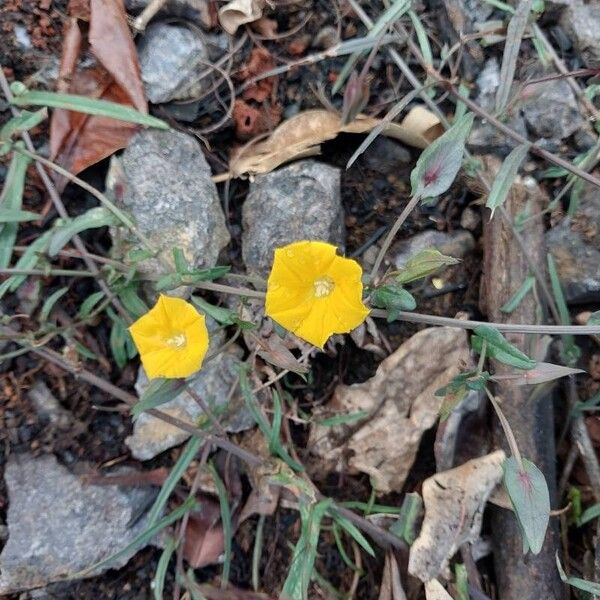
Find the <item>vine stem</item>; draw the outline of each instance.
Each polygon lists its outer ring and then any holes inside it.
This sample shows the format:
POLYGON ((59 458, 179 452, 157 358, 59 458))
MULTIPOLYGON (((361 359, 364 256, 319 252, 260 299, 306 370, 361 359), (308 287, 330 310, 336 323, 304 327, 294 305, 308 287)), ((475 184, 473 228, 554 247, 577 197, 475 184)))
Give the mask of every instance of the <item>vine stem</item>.
POLYGON ((421 198, 419 195, 415 195, 410 200, 396 220, 393 226, 388 233, 377 256, 375 263, 370 274, 370 280, 373 281, 378 272, 384 257, 399 230, 412 211, 417 205, 421 198))
POLYGON ((486 386, 485 391, 497 415, 507 440, 510 449, 521 471, 525 471, 521 454, 516 442, 514 434, 508 422, 497 401, 486 386))
POLYGON ((52 270, 36 269, 2 268, 4 269, 0 269, 0 276, 25 275, 58 276, 75 277, 96 277, 98 274, 90 271, 78 270, 50 269, 52 270))

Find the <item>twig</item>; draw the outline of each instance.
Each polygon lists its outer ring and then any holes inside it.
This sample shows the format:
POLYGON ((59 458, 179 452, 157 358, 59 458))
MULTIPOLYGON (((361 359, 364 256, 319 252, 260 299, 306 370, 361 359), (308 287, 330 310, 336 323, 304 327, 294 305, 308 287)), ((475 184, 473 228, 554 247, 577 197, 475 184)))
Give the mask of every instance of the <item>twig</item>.
POLYGON ((97 277, 97 273, 81 270, 47 269, 49 270, 41 269, 28 269, 8 268, 0 269, 0 276, 7 275, 5 276, 14 275, 32 275, 51 276, 82 277, 97 277))
POLYGON ((162 7, 166 4, 167 0, 150 0, 149 4, 145 7, 141 14, 133 21, 133 28, 139 32, 143 32, 148 24, 156 14, 160 11, 162 7))

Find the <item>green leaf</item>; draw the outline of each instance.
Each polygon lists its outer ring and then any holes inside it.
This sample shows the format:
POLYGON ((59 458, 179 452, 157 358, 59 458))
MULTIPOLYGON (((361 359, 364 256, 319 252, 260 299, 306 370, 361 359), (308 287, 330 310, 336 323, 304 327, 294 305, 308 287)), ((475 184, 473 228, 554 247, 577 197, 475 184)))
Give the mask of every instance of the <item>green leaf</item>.
POLYGON ((456 591, 457 593, 456 600, 470 600, 470 595, 468 589, 468 576, 466 566, 462 563, 455 563, 455 569, 456 591))
POLYGON ((39 319, 40 323, 43 323, 48 320, 48 318, 52 310, 58 301, 69 289, 68 287, 63 287, 51 294, 45 301, 40 312, 39 319))
POLYGON ((526 459, 522 460, 522 469, 515 457, 509 457, 503 462, 504 483, 522 530, 526 546, 530 548, 533 554, 538 554, 541 550, 545 537, 550 515, 550 504, 548 488, 543 474, 533 463, 526 459))
POLYGON ((43 106, 53 108, 59 108, 94 115, 112 118, 118 120, 160 129, 169 129, 169 125, 160 119, 140 112, 132 107, 104 100, 91 98, 86 96, 75 95, 33 90, 27 90, 23 94, 15 95, 12 103, 16 106, 43 106))
POLYGON ((107 209, 103 207, 95 207, 57 227, 54 232, 48 248, 48 253, 51 257, 56 256, 69 241, 76 235, 86 230, 119 224, 117 218, 107 209))
POLYGON ((344 424, 350 424, 362 420, 367 417, 370 413, 367 411, 358 411, 353 413, 341 415, 338 415, 331 417, 316 422, 319 426, 332 427, 344 424))
POLYGON ((600 503, 597 503, 589 507, 583 512, 579 520, 579 526, 581 526, 599 517, 600 517, 600 503))
POLYGON ((431 198, 436 197, 447 191, 458 174, 462 163, 466 141, 474 121, 474 116, 469 113, 453 124, 451 128, 429 145, 421 154, 411 174, 412 195, 422 198, 431 198))
MULTIPOLYGON (((30 159, 16 151, 13 155, 6 177, 4 187, 0 196, 0 208, 6 211, 20 211, 22 207, 22 202, 26 172, 30 159)), ((9 265, 18 230, 18 223, 12 222, 8 222, 0 226, 0 268, 5 268, 9 265)))
POLYGON ((12 118, 0 129, 0 142, 8 142, 14 136, 35 127, 48 117, 48 112, 46 108, 43 108, 37 111, 33 112, 22 110, 20 115, 12 118))
POLYGON ((562 581, 580 590, 596 595, 600 595, 600 583, 598 583, 587 581, 581 578, 567 576, 563 569, 558 556, 558 551, 556 554, 556 562, 559 575, 562 581))
POLYGON ((136 289, 138 287, 132 283, 120 290, 118 296, 127 310, 134 318, 138 319, 149 311, 149 308, 143 300, 139 296, 136 289))
POLYGON ((153 525, 148 527, 129 544, 124 548, 109 557, 74 575, 74 578, 80 578, 91 572, 96 570, 145 545, 154 538, 157 533, 178 520, 187 513, 197 508, 198 503, 194 497, 190 496, 176 509, 153 525))
POLYGON ((112 354, 118 367, 123 368, 130 359, 134 358, 137 354, 137 349, 129 332, 126 324, 123 319, 119 316, 109 307, 106 312, 112 321, 112 326, 109 340, 112 354))
POLYGON ((0 209, 0 224, 5 223, 17 223, 22 222, 39 220, 42 216, 40 214, 29 211, 18 210, 4 209, 0 209))
POLYGON ((164 585, 169 563, 173 554, 177 547, 178 543, 176 537, 169 537, 165 545, 158 562, 156 573, 150 587, 153 589, 154 600, 163 600, 164 585))
POLYGON ((475 335, 472 336, 471 341, 472 347, 477 353, 481 353, 484 339, 487 343, 487 355, 505 364, 521 369, 533 369, 536 365, 536 361, 533 360, 513 345, 509 343, 497 329, 487 325, 479 325, 474 330, 475 335))
POLYGON ((421 497, 417 492, 407 493, 404 498, 397 521, 390 527, 390 532, 404 540, 408 545, 412 545, 417 536, 418 524, 423 514, 423 501, 421 497))
POLYGON ((410 258, 394 279, 399 283, 406 284, 431 275, 435 273, 441 268, 446 266, 458 264, 460 260, 456 258, 444 255, 435 248, 429 248, 418 252, 415 256, 410 258))
POLYGON ((374 306, 386 309, 388 312, 387 321, 391 322, 396 319, 401 311, 407 311, 414 310, 417 304, 415 298, 399 284, 395 283, 391 283, 379 287, 375 289, 372 295, 371 300, 374 306))
POLYGON ((345 517, 335 512, 335 509, 331 509, 329 513, 333 520, 349 534, 367 553, 373 557, 375 557, 375 552, 370 544, 354 524, 345 517))
POLYGON ((190 300, 204 314, 211 317, 220 324, 227 325, 236 325, 244 330, 257 328, 254 323, 240 319, 236 313, 229 309, 213 305, 207 302, 203 298, 196 296, 191 296, 190 300))
POLYGON ((513 149, 503 162, 497 174, 487 199, 486 205, 491 211, 490 219, 492 218, 495 210, 504 204, 513 183, 517 175, 520 166, 528 153, 530 145, 528 142, 520 145, 513 149))
POLYGON ((581 369, 577 369, 544 362, 537 362, 534 368, 515 375, 515 377, 510 379, 515 385, 533 385, 552 381, 562 377, 573 375, 585 372, 581 369))
POLYGON ((500 309, 503 312, 509 314, 515 310, 524 298, 534 286, 536 281, 534 276, 527 276, 520 287, 515 293, 500 309))
POLYGON ((143 412, 149 409, 158 407, 174 399, 185 389, 186 383, 184 379, 165 379, 159 378, 151 380, 137 403, 131 409, 131 413, 134 420, 143 412))
POLYGON ((224 539, 224 558, 223 569, 221 579, 223 588, 228 586, 232 555, 232 536, 233 538, 231 511, 225 486, 212 462, 210 462, 208 466, 217 490, 219 500, 224 539))
POLYGON ((178 247, 172 249, 175 266, 177 272, 181 274, 185 273, 189 271, 189 266, 182 249, 178 247))
POLYGON ((301 530, 301 535, 294 549, 291 566, 282 589, 281 600, 308 600, 308 590, 317 554, 317 547, 320 531, 322 518, 329 509, 332 501, 328 499, 317 503, 308 505, 304 502, 300 502, 301 530))
POLYGON ((586 324, 592 326, 600 325, 600 310, 593 313, 592 313, 588 319, 586 324))
POLYGON ((79 319, 86 319, 91 313, 99 302, 104 298, 105 294, 103 291, 99 291, 92 294, 85 299, 80 306, 78 313, 79 319))

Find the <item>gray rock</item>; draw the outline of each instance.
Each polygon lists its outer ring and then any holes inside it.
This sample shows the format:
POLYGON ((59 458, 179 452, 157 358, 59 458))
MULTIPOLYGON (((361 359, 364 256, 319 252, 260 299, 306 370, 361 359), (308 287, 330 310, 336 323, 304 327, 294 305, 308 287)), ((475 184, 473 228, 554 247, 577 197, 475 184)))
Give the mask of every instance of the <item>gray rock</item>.
POLYGON ((187 100, 211 85, 208 76, 199 82, 199 75, 206 70, 209 59, 208 48, 200 36, 189 27, 159 22, 149 25, 137 46, 142 79, 147 97, 153 103, 163 103, 175 100, 187 100))
POLYGON ((270 270, 275 248, 300 240, 322 240, 340 246, 344 243, 344 225, 340 189, 340 169, 311 160, 306 160, 293 163, 269 174, 258 176, 252 184, 242 210, 243 223, 242 244, 243 258, 248 271, 266 276, 270 270))
POLYGON ((56 426, 61 429, 66 429, 73 423, 73 417, 70 412, 65 409, 51 392, 43 381, 39 380, 30 388, 28 395, 38 415, 47 419, 51 424, 56 426))
MULTIPOLYGON (((239 348, 235 348, 231 351, 222 353, 204 365, 197 375, 190 378, 189 383, 197 395, 205 401, 221 424, 228 432, 239 432, 250 428, 256 424, 245 407, 243 399, 236 384, 240 367, 239 348)), ((190 437, 188 433, 143 412, 134 423, 133 434, 125 440, 134 457, 140 460, 148 460, 168 449, 182 443, 190 437)), ((195 423, 202 417, 205 422, 209 424, 208 417, 203 416, 204 412, 191 395, 184 391, 174 399, 160 406, 160 410, 185 421, 195 423)), ((148 385, 148 378, 141 367, 136 384, 136 390, 140 396, 148 385)))
POLYGON ((462 230, 456 230, 452 232, 442 232, 434 230, 426 230, 400 243, 397 247, 398 252, 394 260, 395 267, 399 269, 403 267, 409 259, 422 250, 429 248, 435 248, 443 254, 457 258, 462 258, 475 247, 475 242, 473 236, 470 232, 462 230))
POLYGON ((361 157, 361 162, 369 169, 384 175, 397 174, 398 170, 409 165, 412 161, 412 157, 410 151, 400 143, 383 136, 378 136, 365 151, 361 157))
POLYGON ((491 16, 494 10, 493 6, 480 0, 465 0, 464 7, 465 7, 465 11, 475 23, 484 23, 491 16))
MULTIPOLYGON (((211 267, 215 265, 220 251, 229 243, 230 238, 215 185, 211 179, 211 171, 197 142, 187 135, 173 131, 146 130, 137 134, 130 142, 120 159, 113 158, 107 179, 107 189, 111 191, 117 202, 133 216, 138 228, 149 240, 153 248, 160 249, 161 260, 173 265, 172 249, 178 247, 182 249, 189 263, 196 268, 211 267)), ((140 242, 121 226, 113 234, 113 252, 118 256, 125 256, 130 249, 140 247, 140 242)), ((158 259, 151 258, 138 263, 138 269, 142 274, 158 276, 169 271, 158 259)))
POLYGON ((573 91, 566 80, 552 80, 532 86, 528 86, 525 91, 526 97, 522 105, 523 114, 528 127, 534 135, 544 138, 551 138, 560 140, 570 136, 581 127, 583 123, 573 91))
POLYGON ((600 3, 596 2, 592 2, 585 4, 578 2, 574 2, 563 10, 560 23, 572 40, 584 63, 589 68, 594 68, 600 66, 600 3))
POLYGON ((565 217, 561 222, 546 233, 546 243, 556 262, 559 277, 564 290, 567 302, 572 304, 600 302, 600 191, 588 184, 582 192, 578 209, 573 217, 565 217))
MULTIPOLYGON (((0 595, 42 586, 52 582, 76 577, 78 573, 121 550, 146 528, 145 517, 132 526, 128 525, 148 499, 147 490, 109 486, 83 485, 80 479, 58 463, 54 456, 36 457, 26 455, 11 455, 6 467, 5 476, 9 496, 8 521, 9 537, 0 557, 0 595)), ((93 571, 89 575, 95 575, 108 569, 122 567, 140 548, 117 559, 108 566, 93 571)))

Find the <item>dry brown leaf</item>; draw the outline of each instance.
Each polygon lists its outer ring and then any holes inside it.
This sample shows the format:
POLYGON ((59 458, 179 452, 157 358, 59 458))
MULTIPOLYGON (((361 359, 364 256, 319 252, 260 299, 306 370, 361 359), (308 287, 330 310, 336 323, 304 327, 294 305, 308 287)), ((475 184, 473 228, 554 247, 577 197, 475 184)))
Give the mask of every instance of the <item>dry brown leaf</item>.
MULTIPOLYGON (((248 146, 230 162, 230 175, 235 178, 247 174, 252 175, 270 172, 282 164, 298 159, 319 154, 321 144, 336 137, 340 133, 367 133, 379 124, 381 120, 361 115, 349 124, 343 125, 340 115, 324 109, 315 109, 302 112, 284 122, 275 129, 267 140, 248 146)), ((441 134, 437 117, 422 107, 416 107, 411 110, 402 123, 388 123, 381 133, 387 136, 397 139, 407 144, 421 149, 426 147, 441 134)))
POLYGON ((232 0, 219 9, 219 20, 224 30, 230 35, 234 35, 239 26, 256 21, 262 17, 263 10, 268 3, 267 0, 232 0))
POLYGON ((466 333, 462 330, 444 327, 426 329, 415 334, 380 364, 374 377, 363 383, 337 387, 332 400, 325 408, 329 417, 332 413, 342 415, 365 411, 373 415, 363 426, 354 431, 351 426, 324 427, 316 425, 311 429, 308 447, 326 463, 319 461, 318 467, 321 472, 324 468, 365 472, 370 475, 374 488, 382 492, 401 491, 414 460, 423 434, 436 423, 443 398, 435 396, 435 391, 449 382, 459 371, 459 365, 469 360, 469 350, 466 333))
POLYGON ((504 451, 499 450, 486 456, 472 460, 456 468, 435 475, 425 480, 422 490, 425 509, 425 515, 420 534, 411 547, 408 568, 409 573, 425 582, 432 580, 448 567, 448 562, 463 543, 476 541, 480 533, 483 510, 489 497, 502 478, 502 464, 506 457, 504 451))
POLYGON ((186 528, 183 552, 185 558, 192 568, 200 568, 218 561, 224 550, 224 534, 220 520, 221 513, 219 504, 208 496, 202 496, 200 509, 191 513, 186 528))
POLYGON ((434 579, 425 583, 425 588, 426 600, 453 600, 451 596, 437 579, 434 579))

